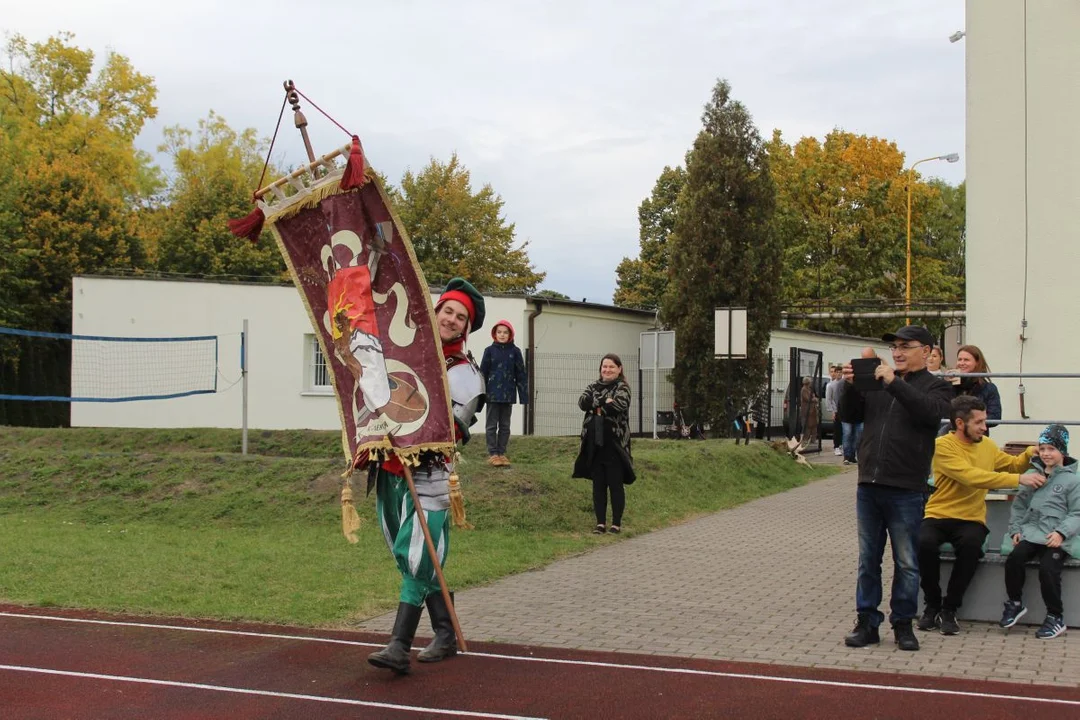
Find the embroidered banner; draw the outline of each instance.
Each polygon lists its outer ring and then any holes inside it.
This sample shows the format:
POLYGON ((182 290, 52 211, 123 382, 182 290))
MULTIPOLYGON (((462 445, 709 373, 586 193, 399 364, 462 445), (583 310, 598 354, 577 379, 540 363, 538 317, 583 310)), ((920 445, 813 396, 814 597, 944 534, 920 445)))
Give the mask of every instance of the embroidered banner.
POLYGON ((430 296, 411 246, 391 212, 387 198, 377 180, 369 174, 367 182, 358 189, 339 191, 337 181, 326 178, 308 191, 288 199, 282 207, 269 207, 266 217, 311 319, 338 401, 343 430, 343 448, 355 467, 371 456, 385 457, 389 451, 411 465, 423 449, 451 453, 454 443, 448 387, 430 296))

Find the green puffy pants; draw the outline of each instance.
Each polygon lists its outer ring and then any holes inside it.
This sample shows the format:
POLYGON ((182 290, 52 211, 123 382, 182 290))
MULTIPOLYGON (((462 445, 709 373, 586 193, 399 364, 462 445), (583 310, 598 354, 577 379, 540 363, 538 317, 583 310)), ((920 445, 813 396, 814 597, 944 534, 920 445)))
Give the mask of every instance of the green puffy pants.
MULTIPOLYGON (((428 553, 420 523, 416 520, 416 510, 405 479, 380 468, 376 484, 377 512, 384 536, 403 578, 399 602, 421 607, 428 595, 440 592, 436 571, 428 553)), ((440 566, 444 566, 449 552, 450 510, 423 511, 439 558, 440 566)))

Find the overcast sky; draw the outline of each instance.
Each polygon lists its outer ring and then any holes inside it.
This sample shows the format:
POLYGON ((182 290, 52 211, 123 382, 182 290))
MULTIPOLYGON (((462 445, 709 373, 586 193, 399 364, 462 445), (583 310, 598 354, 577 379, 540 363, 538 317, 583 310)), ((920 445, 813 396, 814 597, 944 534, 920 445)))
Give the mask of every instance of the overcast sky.
MULTIPOLYGON (((548 273, 542 286, 594 302, 611 303, 617 262, 638 251, 637 209, 664 166, 680 164, 700 127, 700 113, 717 78, 727 78, 766 139, 778 127, 789 142, 807 135, 821 137, 835 127, 894 140, 910 161, 951 152, 961 153, 960 164, 924 163, 919 171, 957 183, 964 179, 964 42, 949 44, 948 36, 964 26, 964 0, 704 0, 664 1, 550 0, 545 2, 397 0, 391 2, 250 0, 158 2, 123 0, 6 2, 0 29, 38 42, 60 31, 74 32, 76 44, 102 54, 108 48, 129 57, 137 70, 156 78, 159 114, 140 135, 139 146, 153 152, 166 125, 194 126, 211 108, 237 129, 253 127, 267 138, 273 131, 286 77, 362 140, 373 165, 396 182, 407 167, 419 171, 432 156, 445 161, 454 150, 472 174, 474 190, 489 182, 505 201, 505 212, 538 269, 548 273)), ((348 138, 306 107, 316 153, 325 153, 348 138)), ((286 166, 306 159, 290 122, 274 158, 286 166)))

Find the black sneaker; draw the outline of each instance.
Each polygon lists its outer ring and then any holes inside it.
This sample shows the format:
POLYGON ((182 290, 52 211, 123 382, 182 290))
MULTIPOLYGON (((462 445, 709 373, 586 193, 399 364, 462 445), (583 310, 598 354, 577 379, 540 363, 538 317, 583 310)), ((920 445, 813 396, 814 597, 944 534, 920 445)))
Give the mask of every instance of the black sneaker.
POLYGON ((1010 600, 1004 603, 1004 609, 1002 617, 998 625, 1003 628, 1012 628, 1018 621, 1022 617, 1027 613, 1027 610, 1019 600, 1015 602, 1010 600))
POLYGON ((957 635, 960 631, 960 627, 956 619, 956 615, 955 610, 948 610, 944 609, 937 615, 937 622, 941 635, 957 635))
POLYGON ((1067 629, 1062 615, 1047 614, 1043 624, 1036 633, 1037 639, 1050 639, 1055 638, 1066 632, 1067 629))
POLYGON ((872 626, 869 614, 859 614, 855 625, 852 631, 845 636, 845 645, 849 647, 864 647, 870 644, 878 644, 880 640, 879 632, 877 627, 872 626))
POLYGON ((917 651, 920 647, 919 642, 913 631, 911 621, 900 621, 893 624, 894 637, 894 641, 898 646, 900 650, 909 651, 917 651))
POLYGON ((917 624, 917 628, 921 631, 930 631, 939 628, 937 617, 940 609, 927 605, 917 624))

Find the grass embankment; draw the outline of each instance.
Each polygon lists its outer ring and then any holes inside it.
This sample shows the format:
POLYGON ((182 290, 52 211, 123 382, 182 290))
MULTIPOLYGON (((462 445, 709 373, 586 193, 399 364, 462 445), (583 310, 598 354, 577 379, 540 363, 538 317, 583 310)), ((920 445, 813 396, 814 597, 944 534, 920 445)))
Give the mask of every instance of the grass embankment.
MULTIPOLYGON (((348 544, 340 533, 339 474, 343 464, 338 433, 303 431, 252 432, 247 457, 239 454, 240 431, 216 430, 0 429, 0 602, 314 625, 342 625, 395 607, 400 579, 375 520, 374 497, 356 502, 364 523, 357 546, 348 544)), ((803 469, 762 444, 736 447, 729 442, 635 441, 634 452, 639 481, 629 488, 624 536, 592 536, 591 483, 568 477, 579 442, 574 438, 515 438, 511 440, 512 469, 496 469, 485 464, 482 438, 467 447, 461 473, 469 519, 477 529, 452 532, 447 579, 459 589, 539 566, 569 554, 797 486, 830 473, 828 468, 803 469)), ((362 495, 364 478, 357 476, 356 485, 362 495)))

